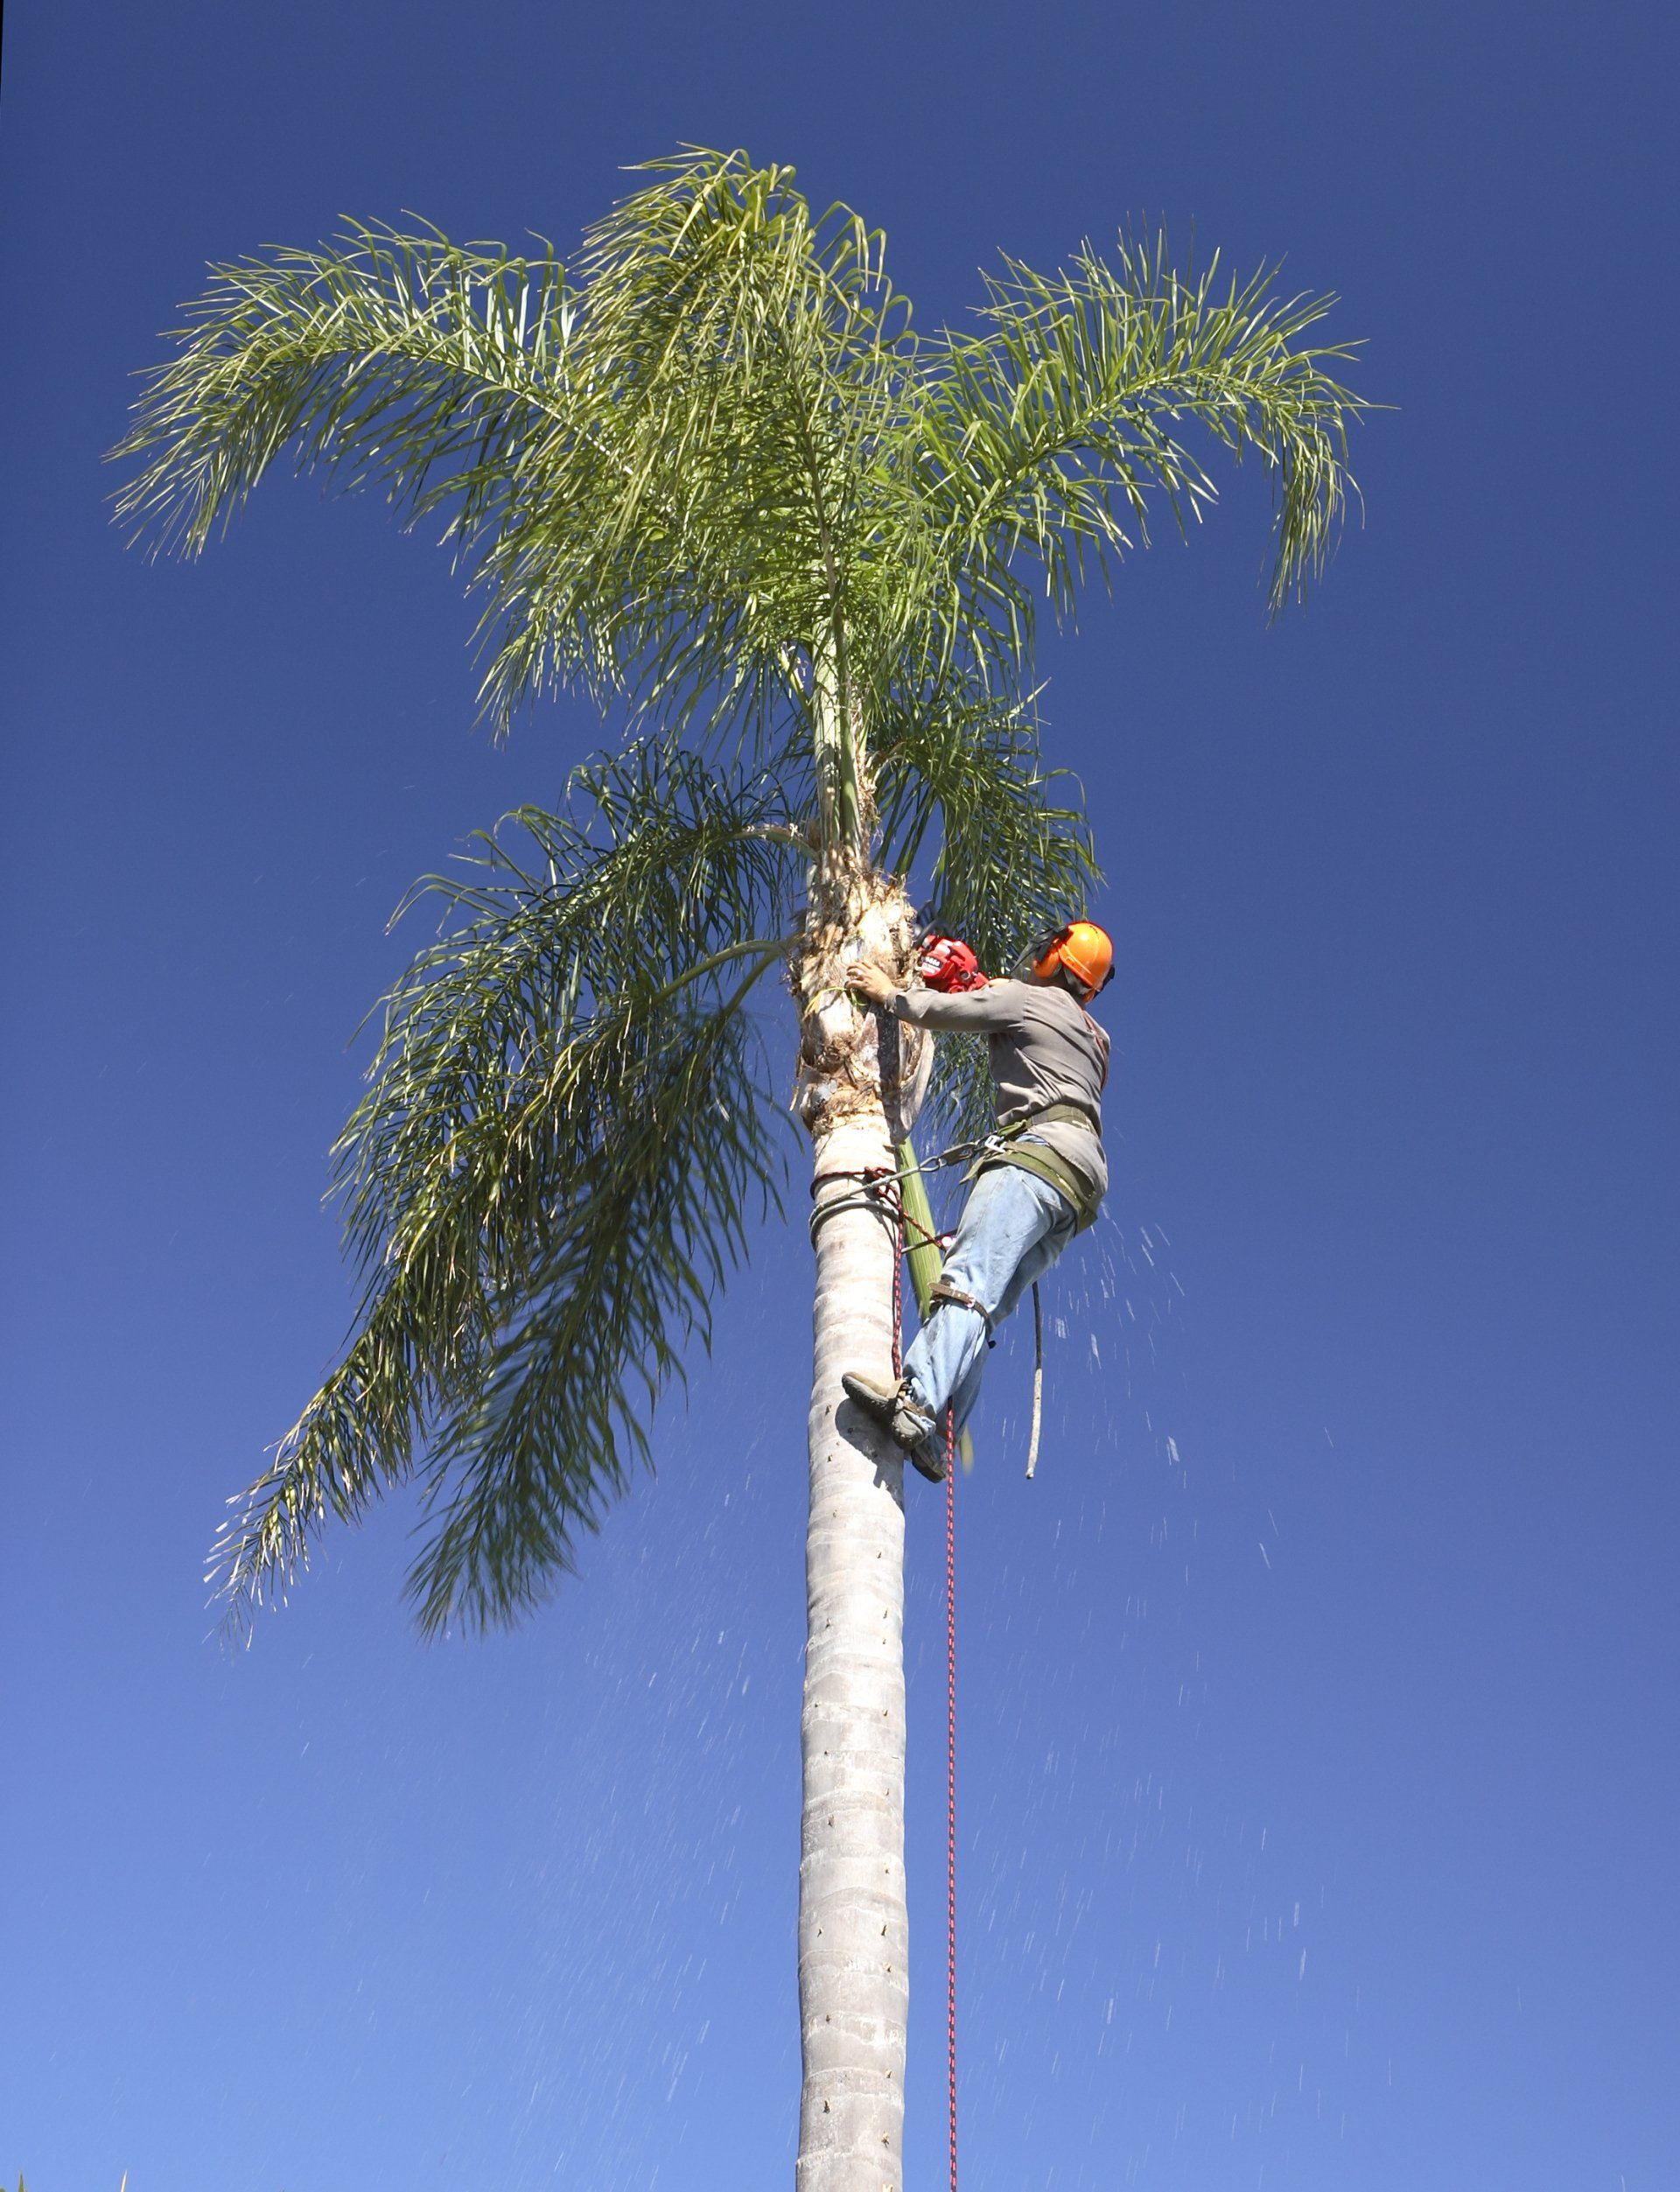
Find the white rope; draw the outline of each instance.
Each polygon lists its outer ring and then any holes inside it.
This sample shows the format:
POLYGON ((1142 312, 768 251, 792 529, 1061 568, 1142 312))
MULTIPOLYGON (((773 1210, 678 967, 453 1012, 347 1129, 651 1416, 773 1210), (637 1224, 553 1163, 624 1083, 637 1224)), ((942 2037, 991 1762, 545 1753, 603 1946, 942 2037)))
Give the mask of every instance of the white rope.
POLYGON ((1036 1280, 1032 1288, 1034 1327, 1035 1355, 1031 1432, 1026 1469, 1026 1476, 1030 1480, 1034 1476, 1040 1440, 1043 1390, 1043 1341, 1040 1296, 1036 1280))

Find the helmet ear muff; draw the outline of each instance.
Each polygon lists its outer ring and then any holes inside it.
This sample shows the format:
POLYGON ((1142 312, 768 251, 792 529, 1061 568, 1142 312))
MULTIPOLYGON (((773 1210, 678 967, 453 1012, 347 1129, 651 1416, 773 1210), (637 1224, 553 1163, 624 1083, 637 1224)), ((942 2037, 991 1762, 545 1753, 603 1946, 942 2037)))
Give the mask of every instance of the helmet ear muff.
POLYGON ((1043 977, 1055 971, 1054 962, 1061 946, 1068 942, 1071 934, 1071 924, 1064 924, 1061 928, 1043 936, 1032 949, 1032 955, 1033 971, 1043 977))
POLYGON ((1024 980, 1040 970, 1042 962, 1046 958, 1057 942, 1057 931, 1042 931, 1028 938, 1023 945, 1010 970, 1012 978, 1024 980))

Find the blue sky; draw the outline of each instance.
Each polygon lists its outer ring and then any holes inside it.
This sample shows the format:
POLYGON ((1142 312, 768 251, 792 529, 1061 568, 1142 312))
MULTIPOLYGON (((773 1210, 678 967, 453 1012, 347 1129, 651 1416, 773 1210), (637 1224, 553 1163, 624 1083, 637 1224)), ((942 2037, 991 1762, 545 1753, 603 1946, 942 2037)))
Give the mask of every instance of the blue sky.
MULTIPOLYGON (((220 1651, 200 1583, 220 1508, 296 1414, 348 1313, 324 1152, 354 1097, 366 1006, 423 935, 385 920, 413 876, 526 798, 548 798, 601 733, 579 707, 528 718, 504 751, 473 729, 471 615, 444 557, 314 485, 276 478, 200 567, 151 566, 120 549, 99 455, 205 261, 414 209, 459 237, 553 236, 563 249, 624 186, 619 169, 685 140, 793 162, 814 198, 853 202, 889 235, 890 265, 926 323, 958 318, 1001 249, 1049 264, 1130 216, 1160 216, 1244 268, 1287 254, 1286 280, 1335 290, 1362 389, 1394 407, 1361 434, 1365 500, 1326 584, 1267 628, 1264 485, 1241 476, 1188 548, 1166 540, 1046 644, 1054 755, 1082 774, 1107 872, 1115 1037, 1110 1215, 1059 1272, 1039 1479, 1020 1479, 1027 1377, 1019 1335, 999 1349, 962 1493, 964 2176, 972 2192, 1660 2192, 1677 2182, 1671 15, 1651 7, 13 5, 6 14, 4 434, 7 1223, 0 2176, 38 2192, 644 2192, 785 2181, 794 2106, 793 1969, 808 1247, 799 1229, 766 1232, 686 1408, 662 1419, 658 1471, 626 1499, 553 1605, 514 1635, 426 1649, 401 1603, 410 1515, 342 1537, 248 1653, 220 1651)), ((936 2182, 942 2150, 941 1565, 935 1502, 912 1502, 913 1950, 909 2178, 936 2182)))

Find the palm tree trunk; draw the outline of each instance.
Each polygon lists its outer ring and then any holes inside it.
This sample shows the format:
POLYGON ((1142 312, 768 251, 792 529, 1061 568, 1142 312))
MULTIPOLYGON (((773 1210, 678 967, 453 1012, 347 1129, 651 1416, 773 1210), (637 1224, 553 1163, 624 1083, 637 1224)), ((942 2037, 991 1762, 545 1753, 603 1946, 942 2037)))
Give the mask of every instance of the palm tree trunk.
POLYGON ((803 2071, 796 2192, 900 2192, 907 2004, 907 1916, 904 1866, 903 1460, 891 1440, 844 1399, 839 1376, 848 1368, 886 1380, 891 1376, 896 1227, 858 1194, 857 1174, 892 1170, 892 1138, 907 1135, 931 1063, 931 1046, 918 1032, 858 1010, 843 990, 845 961, 867 956, 903 978, 913 952, 914 916, 900 884, 839 854, 818 865, 798 979, 803 1005, 797 1110, 812 1133, 816 1206, 849 1202, 817 1227, 813 1387, 808 1420, 808 1636, 802 1731, 803 1785, 798 1950, 803 2071))
MULTIPOLYGON (((808 1423, 810 1507, 807 1544, 808 1642, 802 1728, 803 1783, 799 1929, 799 1970, 803 2070, 797 2192, 900 2192, 907 2004, 907 1919, 904 1866, 903 1465, 895 1447, 844 1401, 838 1379, 844 1368, 891 1375, 893 1234, 868 1208, 841 1211, 817 1229, 813 1392, 808 1423)), ((816 1138, 815 1173, 852 1173, 892 1163, 886 1124, 879 1111, 841 1122, 816 1138)), ((848 1183, 819 1184, 819 1202, 844 1193, 848 1183)))

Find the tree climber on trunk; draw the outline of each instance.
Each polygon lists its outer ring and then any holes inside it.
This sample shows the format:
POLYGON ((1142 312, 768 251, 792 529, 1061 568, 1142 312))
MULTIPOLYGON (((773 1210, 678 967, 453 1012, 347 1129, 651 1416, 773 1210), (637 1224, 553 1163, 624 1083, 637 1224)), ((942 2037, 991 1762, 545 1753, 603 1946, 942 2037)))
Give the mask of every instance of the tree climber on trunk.
POLYGON ((850 1400, 886 1429, 924 1477, 941 1481, 947 1472, 946 1411, 959 1435, 978 1397, 984 1353, 995 1327, 1096 1215, 1109 1180, 1101 1134, 1101 1096, 1108 1071, 1110 1038, 1085 1009, 1112 977, 1112 942, 1100 927, 1081 920, 1041 940, 1018 961, 1009 977, 948 995, 929 987, 901 991, 880 968, 862 962, 848 965, 847 985, 899 1019, 938 1033, 984 1033, 996 1089, 997 1123, 969 1176, 974 1183, 922 1327, 894 1388, 847 1371, 841 1381, 850 1400))

